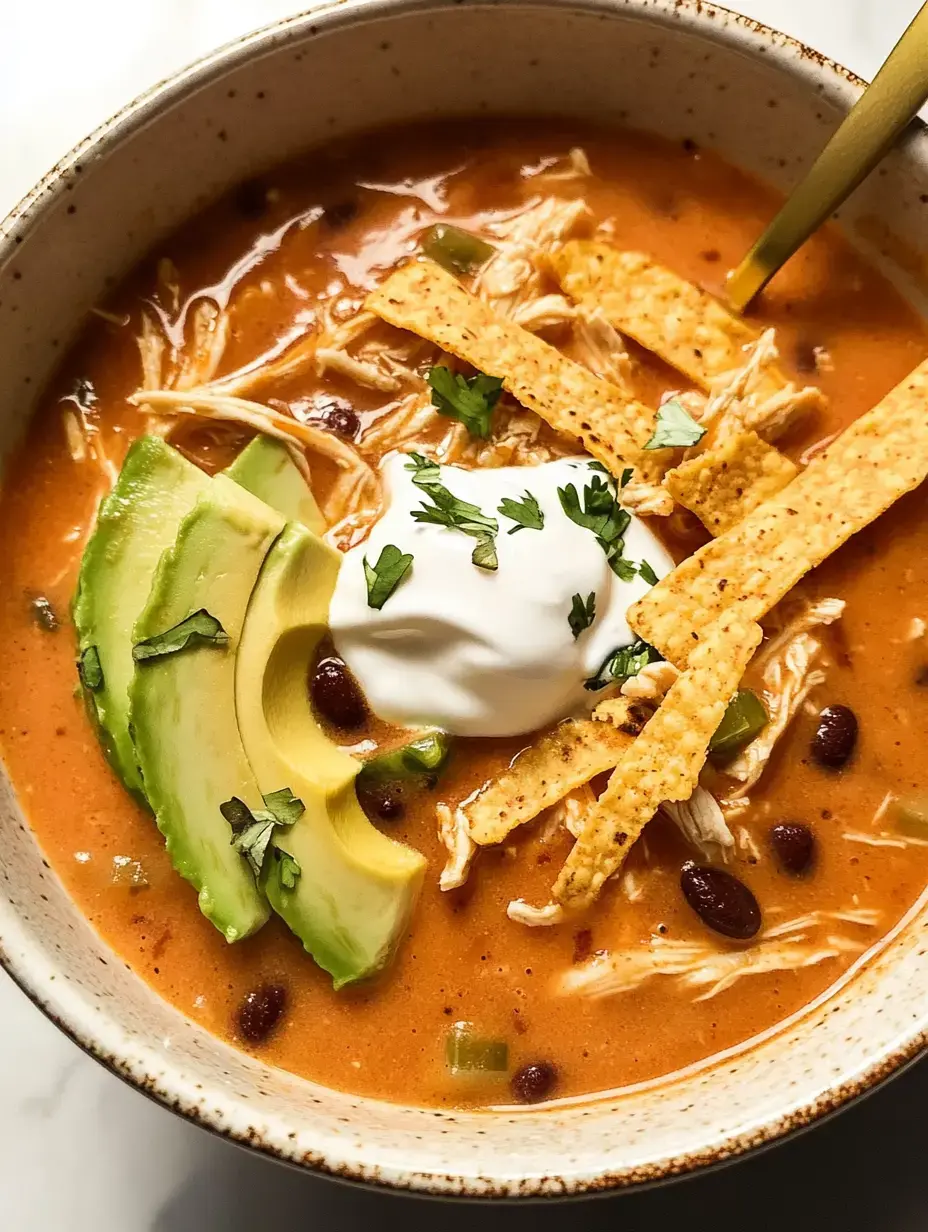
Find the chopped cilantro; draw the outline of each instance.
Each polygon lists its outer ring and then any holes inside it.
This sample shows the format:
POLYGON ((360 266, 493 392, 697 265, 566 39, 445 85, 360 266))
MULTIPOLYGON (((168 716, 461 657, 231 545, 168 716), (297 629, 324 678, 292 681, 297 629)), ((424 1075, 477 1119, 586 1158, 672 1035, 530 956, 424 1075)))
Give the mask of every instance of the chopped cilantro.
POLYGON ((579 638, 580 634, 592 625, 595 619, 595 592, 591 592, 585 601, 579 593, 575 593, 572 597, 572 604, 568 619, 569 626, 575 640, 579 638))
POLYGON ((512 535, 525 528, 541 530, 544 525, 544 515, 535 497, 526 490, 523 499, 504 498, 498 508, 498 512, 514 521, 516 525, 509 530, 507 534, 512 535))
POLYGON ((574 484, 569 484, 557 490, 562 508, 567 516, 578 525, 592 532, 601 546, 614 573, 623 581, 630 581, 636 573, 635 565, 624 558, 624 535, 631 519, 629 513, 620 506, 614 481, 604 481, 598 474, 594 474, 590 483, 584 487, 582 503, 574 484))
POLYGON ((145 639, 133 647, 132 655, 134 662, 141 663, 200 646, 227 647, 229 639, 220 622, 205 609, 200 609, 164 632, 145 639))
POLYGON ((305 811, 304 803, 294 796, 288 787, 263 796, 266 810, 252 810, 237 796, 220 804, 220 812, 233 830, 232 846, 247 859, 256 877, 260 876, 275 827, 288 827, 300 818, 305 811))
POLYGON ((396 545, 388 544, 382 550, 375 565, 371 566, 366 557, 362 558, 367 587, 368 607, 380 610, 412 567, 413 557, 410 553, 402 553, 396 545))
POLYGON ((277 859, 278 880, 283 888, 293 890, 301 873, 301 866, 294 857, 278 848, 275 852, 277 859))
POLYGON ((687 447, 697 444, 707 431, 692 418, 678 400, 672 398, 658 409, 654 434, 644 447, 647 451, 667 447, 687 447))
POLYGON ((620 648, 611 653, 594 676, 586 681, 584 687, 591 691, 599 690, 613 683, 626 680, 636 675, 648 664, 659 660, 661 656, 655 649, 643 641, 639 639, 628 646, 620 648))
POLYGON ((659 580, 652 566, 646 561, 642 560, 639 564, 638 571, 641 577, 650 585, 657 585, 659 580))
POLYGON ((437 464, 419 454, 411 453, 406 469, 414 472, 413 483, 425 492, 432 502, 412 511, 412 516, 417 522, 444 526, 459 531, 478 540, 471 557, 475 566, 493 572, 499 567, 495 541, 499 528, 497 520, 486 515, 476 506, 454 496, 441 482, 440 470, 437 464))
POLYGON ((464 424, 472 436, 483 438, 489 437, 492 414, 502 390, 502 379, 479 373, 469 378, 444 366, 433 366, 428 373, 427 382, 432 391, 431 398, 432 404, 439 412, 464 424))
POLYGON ((95 645, 89 645, 81 652, 78 662, 78 670, 81 681, 85 688, 94 692, 99 690, 104 685, 104 679, 101 662, 98 650, 95 645))

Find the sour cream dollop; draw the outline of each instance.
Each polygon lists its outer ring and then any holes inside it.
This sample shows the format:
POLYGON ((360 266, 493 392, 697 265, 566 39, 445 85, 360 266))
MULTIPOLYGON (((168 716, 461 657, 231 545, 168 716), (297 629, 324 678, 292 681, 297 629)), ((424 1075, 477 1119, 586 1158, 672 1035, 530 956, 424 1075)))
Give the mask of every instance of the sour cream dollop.
MULTIPOLYGON (((488 737, 523 734, 595 704, 598 695, 583 687, 615 650, 636 640, 626 621, 626 610, 650 588, 638 574, 624 582, 614 573, 594 533, 571 520, 562 508, 557 489, 573 484, 580 498, 596 473, 587 457, 567 458, 537 466, 468 470, 452 466, 440 467, 441 481, 452 493, 498 521, 496 572, 478 568, 470 560, 477 540, 456 529, 414 521, 411 512, 432 501, 414 482, 407 455, 391 454, 383 464, 385 511, 365 542, 345 553, 328 616, 335 646, 359 682, 375 714, 404 726, 430 725, 461 736, 488 737), (369 607, 364 561, 375 564, 386 544, 413 555, 412 568, 379 610, 369 607), (536 499, 544 515, 543 529, 524 528, 510 534, 515 522, 498 511, 504 498, 522 501, 527 491, 536 499), (585 600, 595 594, 595 620, 575 638, 569 622, 574 594, 585 600)), ((637 563, 645 560, 660 578, 674 566, 669 554, 643 522, 633 516, 625 534, 624 558, 637 563)))

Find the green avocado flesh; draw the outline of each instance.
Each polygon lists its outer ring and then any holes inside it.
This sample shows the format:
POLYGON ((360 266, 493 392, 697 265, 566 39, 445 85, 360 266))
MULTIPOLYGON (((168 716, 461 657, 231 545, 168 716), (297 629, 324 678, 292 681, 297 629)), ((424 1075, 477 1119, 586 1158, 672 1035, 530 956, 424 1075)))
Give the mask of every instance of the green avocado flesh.
POLYGON ((164 550, 173 543, 181 521, 211 482, 207 476, 158 437, 144 436, 132 444, 114 488, 101 504, 95 529, 84 551, 73 609, 81 656, 95 646, 102 671, 102 686, 86 694, 107 755, 126 787, 139 794, 144 793, 129 727, 128 688, 133 675, 132 629, 147 599, 154 572, 164 550))
POLYGON ((250 442, 227 469, 224 474, 285 516, 288 521, 298 522, 320 536, 327 528, 308 484, 298 469, 286 447, 281 442, 261 434, 250 442))
POLYGON ((421 886, 426 862, 419 853, 390 839, 374 828, 360 807, 353 786, 360 764, 330 741, 315 720, 308 704, 306 682, 318 643, 326 630, 327 613, 339 566, 340 555, 302 527, 291 523, 269 553, 247 612, 236 668, 236 700, 239 731, 260 791, 266 795, 287 786, 306 805, 303 816, 289 828, 275 830, 273 843, 296 860, 301 870, 292 888, 282 885, 273 851, 265 866, 263 884, 271 904, 319 965, 332 975, 335 988, 370 976, 386 966, 405 932, 421 886))
POLYGON ((219 621, 229 640, 227 646, 200 645, 137 664, 130 688, 130 720, 145 790, 175 868, 198 889, 200 909, 231 943, 253 933, 265 922, 269 910, 244 858, 231 845, 231 829, 219 810, 221 804, 236 796, 252 809, 262 807, 261 794, 244 751, 235 718, 236 655, 251 594, 268 552, 284 525, 284 518, 226 477, 218 474, 180 525, 175 543, 161 558, 148 600, 132 635, 135 643, 158 636, 202 608, 219 621))

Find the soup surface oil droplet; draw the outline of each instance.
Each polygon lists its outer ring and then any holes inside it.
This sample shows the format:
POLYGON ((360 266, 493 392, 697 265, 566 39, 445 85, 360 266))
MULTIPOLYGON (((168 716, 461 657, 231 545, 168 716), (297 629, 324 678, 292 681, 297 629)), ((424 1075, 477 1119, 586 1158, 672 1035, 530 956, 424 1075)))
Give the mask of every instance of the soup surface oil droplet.
POLYGON ((681 888, 687 902, 705 924, 722 935, 739 940, 746 940, 758 933, 761 923, 761 913, 756 898, 744 883, 726 871, 709 866, 700 866, 688 862, 681 871, 681 888))

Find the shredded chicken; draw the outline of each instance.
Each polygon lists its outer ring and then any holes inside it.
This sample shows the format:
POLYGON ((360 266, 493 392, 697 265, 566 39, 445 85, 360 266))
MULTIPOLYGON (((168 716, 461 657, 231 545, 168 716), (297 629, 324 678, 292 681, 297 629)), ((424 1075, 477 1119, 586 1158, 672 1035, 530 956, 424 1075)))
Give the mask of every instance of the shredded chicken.
POLYGON ((314 368, 316 355, 316 339, 314 333, 303 333, 279 350, 275 350, 253 362, 209 384, 210 393, 245 398, 251 397, 265 384, 291 379, 314 368))
POLYGON ((878 833, 851 830, 841 833, 844 840, 880 848, 880 847, 904 849, 909 846, 928 847, 928 838, 924 839, 901 833, 891 833, 883 831, 878 833))
POLYGON ((660 808, 679 828, 688 842, 692 845, 709 861, 724 860, 736 843, 716 799, 708 790, 698 785, 688 800, 678 803, 664 803, 660 808))
POLYGON ((624 681, 620 690, 623 697, 635 700, 661 701, 680 674, 678 669, 671 663, 663 661, 646 665, 634 676, 624 681))
POLYGON ((448 853, 448 858, 439 878, 440 890, 447 891, 459 887, 465 883, 476 848, 470 836, 466 816, 461 808, 452 810, 446 803, 440 803, 435 806, 439 827, 439 836, 448 853))
POLYGON ((778 741, 812 690, 824 682, 825 674, 820 670, 813 670, 812 665, 821 649, 821 642, 809 631, 817 626, 830 625, 841 617, 845 604, 843 600, 825 599, 806 606, 761 653, 758 663, 764 684, 764 699, 770 721, 755 739, 749 743, 725 769, 725 774, 738 781, 737 794, 743 795, 759 780, 778 741))
POLYGON ((534 333, 571 324, 577 317, 577 310, 562 294, 550 293, 529 301, 516 308, 512 315, 513 322, 534 333))
POLYGON ((179 357, 178 365, 172 383, 174 389, 183 390, 199 387, 211 381, 221 361, 230 334, 230 322, 228 314, 209 299, 199 299, 191 312, 190 341, 179 357))
POLYGON ((357 359, 343 350, 329 347, 317 347, 315 353, 316 372, 321 376, 330 370, 363 386, 386 392, 394 392, 400 388, 401 382, 397 376, 383 372, 375 363, 357 359))
POLYGON ((548 904, 542 907, 535 907, 521 899, 511 900, 507 907, 507 916, 511 921, 530 927, 544 927, 561 923, 564 918, 563 908, 556 904, 548 904))
POLYGON ((636 472, 628 484, 622 489, 621 504, 630 512, 640 516, 668 516, 674 511, 674 501, 670 493, 660 484, 641 479, 636 472))
POLYGON ((567 159, 544 160, 539 166, 522 169, 523 178, 539 181, 552 182, 570 181, 590 177, 592 173, 587 154, 582 147, 574 147, 569 152, 567 159))
POLYGON ((579 836, 586 815, 596 802, 596 796, 589 784, 584 784, 565 795, 558 803, 548 810, 547 827, 554 829, 564 828, 575 839, 579 836))
POLYGON ((633 366, 624 341, 599 308, 591 312, 585 312, 576 307, 573 325, 573 335, 577 359, 596 375, 622 387, 628 386, 633 376, 633 366))
POLYGON ((495 254, 479 272, 473 286, 474 293, 491 303, 500 312, 510 315, 523 303, 542 294, 545 276, 542 265, 546 252, 572 235, 583 223, 588 224, 591 214, 584 200, 565 200, 551 197, 546 198, 517 215, 489 228, 499 243, 495 254))
POLYGON ((853 910, 846 912, 815 912, 778 925, 762 934, 756 942, 744 949, 721 950, 711 941, 676 940, 656 935, 645 944, 595 956, 582 966, 570 968, 556 982, 556 991, 563 995, 579 994, 596 999, 632 991, 657 975, 675 977, 683 989, 707 988, 696 1000, 708 1000, 729 988, 745 976, 809 967, 846 954, 861 953, 866 947, 866 943, 844 935, 828 935, 817 941, 808 939, 808 932, 831 920, 871 928, 878 922, 879 913, 853 910))
POLYGON ((807 386, 799 389, 791 382, 772 394, 763 392, 764 378, 778 359, 774 328, 765 331, 750 349, 747 360, 742 368, 719 377, 714 383, 701 418, 703 424, 718 420, 717 434, 750 429, 767 441, 773 441, 785 432, 798 418, 822 404, 822 393, 815 387, 807 386))

